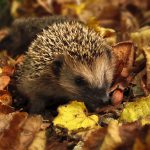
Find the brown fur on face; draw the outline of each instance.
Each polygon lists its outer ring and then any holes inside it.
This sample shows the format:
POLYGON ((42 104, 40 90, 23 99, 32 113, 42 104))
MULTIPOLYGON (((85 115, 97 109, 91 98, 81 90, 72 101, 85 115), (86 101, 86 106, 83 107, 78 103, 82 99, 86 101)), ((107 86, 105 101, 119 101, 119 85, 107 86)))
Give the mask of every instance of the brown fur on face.
MULTIPOLYGON (((95 100, 98 99, 98 103, 102 103, 100 102, 104 100, 100 99, 104 96, 100 95, 103 94, 99 91, 104 91, 103 95, 108 95, 108 89, 110 86, 112 82, 114 69, 113 68, 114 63, 114 59, 113 57, 109 58, 107 55, 107 53, 104 53, 98 57, 94 60, 92 61, 90 65, 89 64, 80 62, 73 59, 68 56, 65 56, 64 64, 61 71, 61 75, 59 80, 59 84, 69 93, 70 93, 70 98, 80 98, 80 100, 89 99, 87 98, 86 98, 89 92, 87 91, 90 90, 90 91, 94 90, 97 92, 96 95, 97 96, 95 100), (75 78, 79 76, 81 77, 85 80, 86 84, 87 85, 77 86, 75 82, 75 78)), ((88 97, 94 101, 94 92, 92 92, 88 97)))

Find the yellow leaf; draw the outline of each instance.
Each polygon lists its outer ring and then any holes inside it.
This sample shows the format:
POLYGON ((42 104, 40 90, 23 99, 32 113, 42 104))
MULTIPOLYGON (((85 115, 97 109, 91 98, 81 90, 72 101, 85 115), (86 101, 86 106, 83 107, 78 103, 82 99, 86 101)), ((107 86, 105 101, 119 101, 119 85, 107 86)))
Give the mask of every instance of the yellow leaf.
POLYGON ((80 3, 79 5, 75 4, 68 4, 64 5, 67 7, 65 8, 70 8, 71 9, 78 15, 80 15, 84 9, 86 5, 86 3, 80 3))
POLYGON ((54 119, 53 124, 54 122, 54 126, 58 126, 63 128, 67 128, 69 131, 73 131, 84 128, 82 129, 91 128, 97 126, 98 122, 98 116, 94 115, 88 116, 86 114, 87 110, 83 102, 72 101, 71 103, 67 105, 61 106, 58 108, 58 112, 59 112, 58 116, 54 119))
POLYGON ((149 46, 150 38, 150 27, 146 26, 148 27, 144 27, 140 29, 136 32, 131 33, 130 36, 131 40, 135 43, 138 48, 143 49, 143 47, 148 46, 149 46))
POLYGON ((116 31, 110 28, 105 28, 100 26, 98 21, 93 17, 89 19, 87 23, 88 26, 92 28, 98 33, 101 35, 99 36, 101 36, 106 39, 106 40, 110 45, 114 45, 115 44, 117 39, 115 38, 117 38, 116 33, 116 31))
POLYGON ((123 112, 122 112, 120 117, 120 121, 129 122, 133 122, 141 118, 143 118, 149 115, 150 115, 150 95, 146 97, 144 97, 139 99, 134 102, 128 102, 123 110, 123 112))
POLYGON ((21 3, 19 1, 15 0, 13 1, 12 2, 11 11, 11 15, 15 18, 19 17, 19 15, 17 11, 19 7, 20 8, 21 7, 21 3))
POLYGON ((83 2, 78 1, 74 4, 65 4, 64 8, 65 6, 65 9, 69 9, 68 8, 75 12, 76 15, 80 15, 86 8, 86 7, 95 1, 96 0, 87 0, 83 2))
POLYGON ((142 119, 141 120, 142 127, 143 126, 147 124, 150 124, 150 116, 146 117, 142 119))

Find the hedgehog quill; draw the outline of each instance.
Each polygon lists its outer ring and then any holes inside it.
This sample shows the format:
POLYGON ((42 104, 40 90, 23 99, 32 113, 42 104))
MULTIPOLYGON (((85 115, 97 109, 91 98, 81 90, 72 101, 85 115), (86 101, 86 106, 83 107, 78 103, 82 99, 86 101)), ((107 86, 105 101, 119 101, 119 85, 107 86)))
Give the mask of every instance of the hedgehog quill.
POLYGON ((48 104, 52 105, 56 103, 62 102, 64 99, 69 101, 74 99, 83 101, 86 105, 88 109, 92 111, 101 106, 109 101, 108 90, 112 82, 114 71, 114 64, 115 60, 110 47, 100 35, 90 28, 84 24, 76 20, 65 19, 62 21, 60 21, 53 19, 53 23, 47 26, 42 32, 38 33, 36 38, 33 41, 29 47, 26 53, 24 61, 19 65, 16 71, 15 76, 17 83, 17 87, 20 92, 28 97, 30 102, 30 113, 42 113, 47 105, 48 104))

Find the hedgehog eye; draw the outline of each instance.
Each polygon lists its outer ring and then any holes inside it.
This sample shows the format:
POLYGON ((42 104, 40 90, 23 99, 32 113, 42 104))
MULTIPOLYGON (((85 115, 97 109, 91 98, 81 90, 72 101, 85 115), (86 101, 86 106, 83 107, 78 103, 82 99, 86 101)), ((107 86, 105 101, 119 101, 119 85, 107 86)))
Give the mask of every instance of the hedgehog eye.
POLYGON ((52 70, 55 75, 58 76, 60 75, 61 67, 62 69, 63 62, 59 60, 56 60, 52 62, 52 70))
POLYGON ((78 76, 75 78, 75 82, 78 86, 82 86, 86 84, 86 82, 84 78, 80 76, 78 76))

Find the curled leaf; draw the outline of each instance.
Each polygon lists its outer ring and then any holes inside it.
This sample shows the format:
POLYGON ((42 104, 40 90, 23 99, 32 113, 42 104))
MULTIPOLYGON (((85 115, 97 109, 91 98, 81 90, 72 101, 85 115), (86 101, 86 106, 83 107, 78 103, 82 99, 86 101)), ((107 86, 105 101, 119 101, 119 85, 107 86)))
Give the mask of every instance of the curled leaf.
POLYGON ((115 55, 117 61, 116 62, 116 66, 117 70, 116 71, 116 75, 114 76, 118 76, 121 75, 125 77, 127 77, 129 75, 129 71, 132 69, 134 61, 134 55, 135 51, 134 50, 133 43, 128 41, 124 42, 117 43, 114 47, 113 45, 113 52, 115 55))

